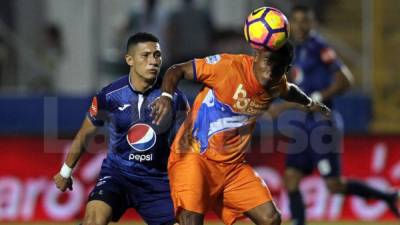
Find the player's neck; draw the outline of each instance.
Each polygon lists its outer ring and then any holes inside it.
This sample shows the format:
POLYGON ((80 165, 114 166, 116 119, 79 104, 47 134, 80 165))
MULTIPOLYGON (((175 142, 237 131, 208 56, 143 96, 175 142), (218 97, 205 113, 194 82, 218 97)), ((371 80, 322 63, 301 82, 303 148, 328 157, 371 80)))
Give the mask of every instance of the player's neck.
POLYGON ((129 80, 130 84, 135 91, 140 92, 144 92, 151 88, 154 84, 156 81, 156 79, 152 80, 146 80, 137 75, 130 73, 129 76, 129 80))

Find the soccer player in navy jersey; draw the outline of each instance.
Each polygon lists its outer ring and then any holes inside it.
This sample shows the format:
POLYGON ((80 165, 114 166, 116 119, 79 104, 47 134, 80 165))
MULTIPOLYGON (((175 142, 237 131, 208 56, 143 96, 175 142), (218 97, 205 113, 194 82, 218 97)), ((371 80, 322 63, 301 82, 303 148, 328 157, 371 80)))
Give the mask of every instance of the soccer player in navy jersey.
MULTIPOLYGON (((296 109, 284 114, 290 117, 291 125, 295 127, 290 135, 295 139, 296 143, 290 143, 288 148, 284 181, 289 196, 291 216, 295 225, 305 225, 305 208, 299 186, 301 179, 312 172, 315 167, 323 177, 330 192, 348 195, 355 195, 365 198, 379 199, 385 201, 394 214, 399 218, 399 212, 396 205, 398 197, 398 191, 385 192, 374 188, 361 181, 353 179, 346 179, 341 176, 340 157, 343 128, 341 117, 337 112, 333 111, 331 118, 324 117, 319 113, 313 113, 314 109, 310 108, 310 112, 305 112, 303 107, 289 103, 271 105, 270 111, 274 117, 281 112, 288 109, 296 109)), ((296 84, 315 101, 322 102, 331 108, 333 98, 350 88, 353 78, 351 72, 337 57, 334 50, 319 36, 313 28, 314 14, 309 8, 302 6, 297 6, 292 9, 290 16, 291 36, 295 45, 295 53, 290 80, 296 84)))
POLYGON ((103 162, 98 180, 96 185, 90 194, 82 224, 107 224, 112 221, 118 221, 127 208, 135 208, 147 224, 158 225, 174 224, 175 220, 167 172, 167 163, 170 150, 170 145, 177 130, 184 119, 189 107, 186 97, 179 91, 165 96, 173 100, 174 111, 159 125, 154 124, 151 114, 151 103, 161 95, 159 73, 162 61, 161 49, 157 37, 147 33, 137 33, 129 38, 127 45, 126 62, 130 67, 129 74, 122 77, 104 88, 93 97, 92 104, 82 126, 73 141, 72 146, 60 171, 54 177, 54 181, 58 189, 64 191, 72 188, 71 174, 80 157, 85 151, 91 139, 95 134, 99 127, 106 125, 109 133, 109 150, 106 158, 103 162))

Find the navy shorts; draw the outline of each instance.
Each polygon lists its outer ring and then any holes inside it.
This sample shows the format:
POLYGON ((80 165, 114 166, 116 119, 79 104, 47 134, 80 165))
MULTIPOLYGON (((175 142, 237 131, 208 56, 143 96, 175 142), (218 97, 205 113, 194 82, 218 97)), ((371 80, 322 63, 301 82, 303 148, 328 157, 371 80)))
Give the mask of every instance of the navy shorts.
POLYGON ((311 174, 316 167, 320 174, 325 177, 337 177, 341 175, 340 157, 342 153, 343 127, 343 123, 339 113, 333 112, 330 120, 317 113, 308 113, 295 110, 286 112, 283 119, 285 123, 289 125, 288 127, 284 128, 284 135, 289 137, 286 162, 286 166, 300 170, 306 175, 311 174))
POLYGON ((112 208, 112 221, 117 222, 128 208, 134 208, 148 225, 169 225, 175 223, 175 218, 172 200, 170 196, 170 188, 168 179, 163 178, 141 177, 128 177, 118 172, 118 168, 112 168, 103 165, 100 172, 96 185, 89 196, 89 201, 94 200, 99 200, 104 202, 112 208))

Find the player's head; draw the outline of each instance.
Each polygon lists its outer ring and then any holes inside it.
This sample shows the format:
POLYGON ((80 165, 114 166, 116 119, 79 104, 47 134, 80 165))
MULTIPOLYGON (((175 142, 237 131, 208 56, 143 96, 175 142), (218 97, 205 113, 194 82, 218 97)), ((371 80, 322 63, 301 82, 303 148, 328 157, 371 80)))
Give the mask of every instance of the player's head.
POLYGON ((133 73, 134 76, 139 76, 140 78, 150 82, 154 81, 159 73, 162 61, 160 44, 158 38, 151 34, 147 33, 137 33, 128 39, 125 58, 127 63, 130 67, 130 73, 133 73))
POLYGON ((300 6, 300 5, 292 8, 289 19, 290 20, 291 34, 291 38, 296 42, 302 42, 306 39, 307 39, 315 23, 315 16, 313 12, 309 7, 305 6, 300 6))
POLYGON ((293 46, 288 40, 284 45, 284 46, 277 50, 272 50, 267 48, 260 50, 256 50, 253 67, 253 71, 259 82, 265 87, 267 87, 269 83, 279 80, 284 74, 286 74, 289 69, 293 56, 293 46))

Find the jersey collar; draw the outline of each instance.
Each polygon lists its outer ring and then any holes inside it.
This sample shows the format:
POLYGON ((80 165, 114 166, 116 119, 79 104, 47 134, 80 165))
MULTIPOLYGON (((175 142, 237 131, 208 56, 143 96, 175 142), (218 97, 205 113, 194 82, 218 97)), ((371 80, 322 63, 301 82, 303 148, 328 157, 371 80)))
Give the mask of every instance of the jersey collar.
POLYGON ((132 91, 138 94, 143 94, 145 95, 151 92, 158 84, 158 75, 152 85, 147 89, 143 92, 135 90, 134 86, 131 80, 130 74, 128 74, 128 82, 130 87, 132 91))

